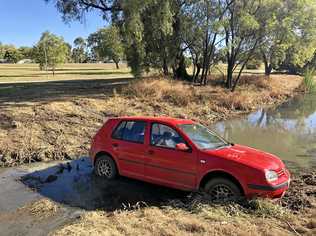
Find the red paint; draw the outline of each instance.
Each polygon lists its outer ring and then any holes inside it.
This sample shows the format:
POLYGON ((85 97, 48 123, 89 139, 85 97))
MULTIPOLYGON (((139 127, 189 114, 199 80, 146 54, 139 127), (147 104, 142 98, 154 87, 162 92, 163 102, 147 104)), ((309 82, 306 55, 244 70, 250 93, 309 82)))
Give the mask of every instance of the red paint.
POLYGON ((276 156, 249 147, 238 145, 229 146, 224 148, 203 150, 198 148, 178 126, 181 124, 196 124, 191 120, 178 119, 163 117, 123 117, 117 118, 109 119, 97 133, 93 139, 90 152, 93 163, 98 153, 104 152, 111 156, 115 161, 120 175, 138 179, 145 181, 178 189, 194 191, 199 189, 202 179, 209 173, 216 171, 224 172, 232 176, 239 182, 246 197, 260 196, 265 197, 281 197, 288 188, 288 183, 290 179, 290 175, 282 161, 276 156), (180 150, 186 147, 182 144, 174 149, 158 147, 151 145, 151 128, 154 123, 164 124, 175 130, 183 138, 190 151, 180 150), (144 143, 136 143, 112 138, 112 133, 122 121, 144 121, 146 125, 144 136, 144 143), (278 180, 272 182, 268 182, 265 177, 265 170, 272 170, 278 172, 279 176, 278 180), (271 189, 281 185, 276 191, 271 189))

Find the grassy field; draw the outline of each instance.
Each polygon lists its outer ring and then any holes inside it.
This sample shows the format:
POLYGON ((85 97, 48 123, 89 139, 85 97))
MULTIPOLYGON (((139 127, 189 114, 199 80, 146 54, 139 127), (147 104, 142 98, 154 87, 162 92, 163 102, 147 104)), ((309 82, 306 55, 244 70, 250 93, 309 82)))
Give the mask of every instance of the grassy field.
POLYGON ((115 64, 111 63, 105 64, 66 64, 59 67, 56 71, 54 77, 51 71, 40 71, 38 64, 0 64, 0 83, 34 82, 53 81, 89 79, 93 80, 98 79, 107 79, 120 78, 131 77, 130 70, 125 64, 121 64, 118 70, 115 68, 115 64))

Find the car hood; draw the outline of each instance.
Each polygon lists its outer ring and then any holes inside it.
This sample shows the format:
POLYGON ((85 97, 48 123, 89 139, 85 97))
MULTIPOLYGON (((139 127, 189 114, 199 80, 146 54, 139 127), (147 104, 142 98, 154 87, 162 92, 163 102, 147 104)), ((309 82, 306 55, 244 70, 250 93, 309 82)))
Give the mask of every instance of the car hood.
POLYGON ((258 169, 262 169, 277 170, 284 167, 283 162, 277 157, 271 154, 245 146, 239 145, 235 145, 227 147, 214 150, 205 150, 204 152, 210 156, 214 156, 221 157, 235 161, 258 169))

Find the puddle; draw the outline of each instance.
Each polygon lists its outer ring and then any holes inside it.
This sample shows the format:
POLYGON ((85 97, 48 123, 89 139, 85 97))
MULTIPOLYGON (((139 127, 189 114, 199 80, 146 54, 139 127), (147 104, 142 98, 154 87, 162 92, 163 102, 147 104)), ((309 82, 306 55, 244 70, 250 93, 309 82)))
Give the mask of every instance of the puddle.
POLYGON ((168 200, 178 198, 183 198, 190 193, 162 187, 123 177, 120 177, 113 181, 108 181, 98 177, 93 174, 93 169, 90 160, 86 157, 63 164, 60 164, 25 175, 21 181, 28 187, 34 190, 44 196, 56 202, 61 203, 67 206, 78 207, 87 210, 101 209, 111 211, 118 209, 122 209, 136 204, 153 205, 160 205, 168 200))

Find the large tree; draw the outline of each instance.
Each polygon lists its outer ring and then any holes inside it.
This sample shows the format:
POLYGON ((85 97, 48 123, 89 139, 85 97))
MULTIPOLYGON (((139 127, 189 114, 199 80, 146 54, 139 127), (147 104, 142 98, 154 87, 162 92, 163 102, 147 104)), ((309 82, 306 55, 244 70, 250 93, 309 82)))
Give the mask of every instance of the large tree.
POLYGON ((262 19, 263 40, 259 48, 265 67, 265 71, 266 75, 269 75, 273 69, 278 69, 281 64, 294 65, 294 66, 303 67, 307 61, 309 61, 314 54, 316 38, 315 32, 316 16, 315 1, 307 0, 303 0, 299 1, 295 0, 266 0, 266 3, 262 12, 266 17, 262 19))
POLYGON ((114 0, 110 1, 100 0, 50 0, 55 2, 57 8, 62 13, 64 21, 77 20, 83 19, 84 13, 93 9, 101 12, 106 20, 112 20, 113 24, 118 26, 123 37, 127 61, 136 77, 140 76, 143 71, 151 67, 160 67, 167 75, 170 67, 176 77, 188 78, 188 74, 186 73, 184 51, 183 45, 181 40, 182 20, 182 10, 187 1, 183 0, 168 0, 164 1, 150 0, 114 0))
POLYGON ((226 87, 231 89, 234 91, 238 83, 242 73, 245 67, 254 54, 255 50, 260 43, 262 38, 262 32, 259 19, 262 15, 262 10, 263 0, 253 0, 247 1, 239 0, 234 0, 228 1, 224 0, 219 2, 219 6, 223 9, 227 8, 228 9, 225 14, 222 21, 222 25, 224 33, 224 47, 226 56, 227 70, 226 87), (236 78, 233 77, 234 72, 238 72, 236 78))
POLYGON ((313 59, 314 55, 316 51, 316 2, 313 0, 306 0, 294 1, 294 0, 290 2, 290 9, 296 9, 294 12, 294 25, 293 30, 294 38, 293 43, 286 52, 286 59, 282 64, 283 69, 287 69, 289 72, 294 73, 302 72, 302 71, 313 59))
POLYGON ((67 61, 69 50, 67 45, 63 39, 63 38, 57 36, 49 32, 44 32, 41 37, 39 41, 36 45, 34 49, 36 62, 39 63, 40 68, 41 70, 45 69, 46 70, 51 69, 54 76, 57 65, 65 63, 67 61))
POLYGON ((119 62, 123 59, 124 55, 124 51, 121 36, 119 32, 119 29, 115 26, 109 26, 109 27, 101 29, 96 32, 92 34, 88 37, 88 44, 89 46, 97 56, 97 57, 103 59, 101 60, 109 59, 113 60, 116 65, 116 68, 119 69, 119 62))

